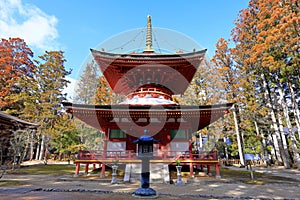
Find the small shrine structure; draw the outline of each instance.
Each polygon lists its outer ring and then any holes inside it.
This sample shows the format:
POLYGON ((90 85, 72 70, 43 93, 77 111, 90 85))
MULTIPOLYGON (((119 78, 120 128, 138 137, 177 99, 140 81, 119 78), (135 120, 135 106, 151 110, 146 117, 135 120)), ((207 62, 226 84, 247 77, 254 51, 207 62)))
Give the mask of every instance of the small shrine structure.
POLYGON ((64 103, 67 112, 91 126, 106 133, 105 134, 103 151, 83 150, 78 152, 78 157, 75 162, 76 164, 76 174, 78 174, 80 169, 80 164, 86 164, 85 173, 88 173, 89 164, 99 164, 102 168, 101 174, 104 176, 105 170, 105 166, 112 163, 117 159, 120 164, 126 164, 126 170, 128 165, 141 163, 137 156, 138 150, 137 144, 133 142, 138 138, 142 136, 145 129, 147 129, 150 135, 156 140, 160 140, 159 144, 154 144, 153 149, 153 157, 150 161, 151 164, 176 165, 175 159, 180 159, 180 164, 189 166, 190 172, 190 177, 194 177, 194 168, 206 165, 209 173, 210 165, 215 167, 216 176, 220 177, 218 156, 216 151, 200 152, 194 152, 192 148, 192 135, 227 114, 233 103, 213 105, 190 106, 184 105, 180 105, 173 100, 173 95, 182 95, 190 84, 198 67, 205 56, 206 50, 196 51, 189 53, 163 54, 156 53, 152 46, 152 28, 150 15, 148 16, 146 46, 142 53, 116 54, 90 49, 94 59, 100 68, 111 88, 117 94, 123 94, 127 97, 125 101, 117 105, 84 105, 80 104, 64 103))

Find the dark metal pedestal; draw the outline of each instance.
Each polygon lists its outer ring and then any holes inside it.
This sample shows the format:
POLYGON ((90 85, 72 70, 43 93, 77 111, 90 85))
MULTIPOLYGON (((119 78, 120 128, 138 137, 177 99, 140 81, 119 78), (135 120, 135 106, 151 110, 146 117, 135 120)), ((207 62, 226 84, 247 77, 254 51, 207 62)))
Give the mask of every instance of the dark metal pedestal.
POLYGON ((158 196, 155 190, 149 187, 150 185, 150 170, 149 159, 147 158, 142 158, 142 164, 141 183, 141 187, 136 190, 133 195, 133 196, 141 198, 157 198, 158 196))

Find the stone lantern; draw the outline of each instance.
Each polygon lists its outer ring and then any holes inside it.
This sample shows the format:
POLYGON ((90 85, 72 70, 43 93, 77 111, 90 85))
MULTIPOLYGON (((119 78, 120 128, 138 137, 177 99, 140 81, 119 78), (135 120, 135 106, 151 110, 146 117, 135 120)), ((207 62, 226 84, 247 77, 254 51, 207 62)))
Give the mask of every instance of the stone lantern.
POLYGON ((159 142, 159 140, 156 140, 152 137, 148 135, 147 136, 148 130, 144 130, 144 135, 142 136, 138 139, 132 142, 134 142, 138 144, 138 158, 142 160, 141 175, 141 187, 136 190, 133 195, 135 196, 142 197, 157 197, 157 194, 155 190, 149 187, 150 185, 150 167, 149 163, 150 159, 153 159, 153 144, 159 142))

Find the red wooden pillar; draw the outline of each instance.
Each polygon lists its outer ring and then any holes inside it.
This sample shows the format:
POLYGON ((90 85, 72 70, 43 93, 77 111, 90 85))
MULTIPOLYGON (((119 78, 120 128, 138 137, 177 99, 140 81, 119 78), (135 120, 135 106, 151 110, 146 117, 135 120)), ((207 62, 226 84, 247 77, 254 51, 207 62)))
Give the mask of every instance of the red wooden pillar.
POLYGON ((189 153, 190 159, 195 159, 193 158, 192 145, 192 140, 189 140, 189 153))
POLYGON ((201 170, 199 171, 204 172, 204 166, 205 165, 201 164, 200 165, 201 170))
POLYGON ((216 174, 216 178, 219 179, 221 178, 219 166, 219 163, 216 163, 215 168, 216 174))
POLYGON ((209 176, 210 172, 210 165, 208 163, 207 168, 207 173, 209 176))
POLYGON ((165 152, 166 150, 167 152, 166 156, 171 156, 173 155, 169 152, 172 150, 170 146, 171 140, 170 130, 168 128, 166 131, 166 142, 164 148, 165 152))
POLYGON ((78 161, 76 164, 75 175, 79 175, 80 165, 80 163, 78 161))
MULTIPOLYGON (((108 139, 109 129, 105 129, 104 139, 103 150, 103 154, 102 156, 105 161, 107 154, 107 147, 108 139)), ((105 176, 105 163, 102 163, 101 175, 100 175, 103 179, 105 176)))
POLYGON ((193 164, 194 163, 190 162, 190 178, 194 178, 193 164))
POLYGON ((165 130, 167 129, 163 129, 160 135, 161 142, 159 142, 159 145, 160 147, 162 160, 165 160, 166 158, 166 152, 165 152, 166 150, 167 138, 162 136, 167 134, 169 133, 165 130))
POLYGON ((105 163, 102 163, 101 173, 100 177, 103 178, 105 177, 105 163))
POLYGON ((88 171, 89 165, 90 164, 86 163, 85 170, 85 174, 88 174, 88 171))

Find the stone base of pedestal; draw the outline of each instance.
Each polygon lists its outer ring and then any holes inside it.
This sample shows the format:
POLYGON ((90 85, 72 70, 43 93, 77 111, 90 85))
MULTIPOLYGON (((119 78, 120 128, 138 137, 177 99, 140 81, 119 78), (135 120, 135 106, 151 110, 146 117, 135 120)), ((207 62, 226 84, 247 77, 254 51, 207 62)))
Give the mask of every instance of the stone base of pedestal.
POLYGON ((113 177, 111 183, 112 184, 117 184, 117 180, 116 177, 113 177))
POLYGON ((180 181, 181 182, 178 182, 174 185, 177 186, 184 186, 185 185, 184 182, 180 181))
POLYGON ((134 193, 132 196, 139 198, 157 198, 158 196, 155 190, 151 188, 138 188, 134 193))

